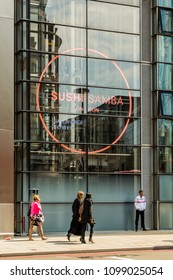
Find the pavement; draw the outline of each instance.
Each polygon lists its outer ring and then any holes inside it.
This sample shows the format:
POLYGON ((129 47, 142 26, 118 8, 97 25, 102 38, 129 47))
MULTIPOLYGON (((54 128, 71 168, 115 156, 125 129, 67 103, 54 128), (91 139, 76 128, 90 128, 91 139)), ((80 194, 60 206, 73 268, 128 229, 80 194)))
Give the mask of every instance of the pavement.
POLYGON ((86 244, 81 244, 78 236, 72 235, 70 242, 67 240, 66 233, 55 233, 47 235, 48 239, 46 240, 41 240, 40 236, 33 237, 34 241, 28 241, 28 236, 16 236, 12 238, 8 236, 4 237, 4 239, 0 240, 0 257, 21 256, 31 255, 58 254, 64 254, 98 252, 109 252, 133 250, 150 250, 173 249, 173 230, 149 230, 147 231, 121 231, 95 232, 93 237, 94 243, 89 243, 88 238, 88 232, 86 232, 86 244))

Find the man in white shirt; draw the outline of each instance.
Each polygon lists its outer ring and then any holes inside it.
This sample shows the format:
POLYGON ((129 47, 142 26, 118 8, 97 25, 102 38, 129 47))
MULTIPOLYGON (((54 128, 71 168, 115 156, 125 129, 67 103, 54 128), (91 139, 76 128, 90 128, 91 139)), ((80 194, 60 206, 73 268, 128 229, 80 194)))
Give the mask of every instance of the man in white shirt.
POLYGON ((145 231, 146 231, 144 219, 144 215, 146 207, 146 200, 144 195, 143 194, 143 190, 141 190, 140 189, 139 194, 135 199, 136 216, 135 223, 135 230, 138 231, 138 228, 139 216, 141 216, 141 226, 144 232, 145 231))

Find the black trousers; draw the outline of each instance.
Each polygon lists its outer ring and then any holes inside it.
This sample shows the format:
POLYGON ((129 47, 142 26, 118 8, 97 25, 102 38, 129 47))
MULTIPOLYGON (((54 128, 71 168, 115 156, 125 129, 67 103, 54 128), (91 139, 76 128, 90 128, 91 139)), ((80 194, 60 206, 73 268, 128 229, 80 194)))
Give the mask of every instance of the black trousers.
MULTIPOLYGON (((82 236, 81 234, 82 239, 85 239, 85 234, 87 223, 83 223, 82 226, 82 236)), ((94 224, 90 223, 89 222, 90 228, 90 232, 89 237, 91 238, 93 234, 94 230, 94 224)))
POLYGON ((144 230, 145 228, 144 214, 145 210, 141 211, 140 210, 136 210, 136 217, 135 224, 135 228, 138 229, 139 216, 141 216, 141 226, 144 230))

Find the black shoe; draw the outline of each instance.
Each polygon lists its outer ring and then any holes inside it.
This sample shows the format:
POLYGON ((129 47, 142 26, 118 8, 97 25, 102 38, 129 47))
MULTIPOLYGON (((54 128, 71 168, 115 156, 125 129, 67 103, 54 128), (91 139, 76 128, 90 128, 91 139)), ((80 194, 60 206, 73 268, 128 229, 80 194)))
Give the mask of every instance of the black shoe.
POLYGON ((95 243, 94 242, 92 238, 91 236, 89 239, 90 244, 91 243, 95 243))
POLYGON ((147 231, 147 229, 145 228, 143 228, 143 231, 147 231))
POLYGON ((136 227, 135 231, 137 232, 138 230, 136 227))
POLYGON ((70 238, 71 234, 69 233, 68 232, 67 237, 68 241, 70 241, 70 238))
POLYGON ((86 243, 85 239, 80 238, 81 243, 87 244, 86 243))

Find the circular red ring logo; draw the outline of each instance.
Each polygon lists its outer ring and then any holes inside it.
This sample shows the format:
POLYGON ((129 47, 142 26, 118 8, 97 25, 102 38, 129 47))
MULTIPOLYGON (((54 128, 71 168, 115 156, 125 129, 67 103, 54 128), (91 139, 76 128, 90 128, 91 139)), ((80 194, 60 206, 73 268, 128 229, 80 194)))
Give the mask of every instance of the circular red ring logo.
MULTIPOLYGON (((40 112, 39 115, 39 117, 41 121, 43 126, 46 131, 55 142, 59 143, 59 140, 51 133, 44 120, 41 112, 40 111, 39 95, 40 93, 40 83, 42 80, 45 73, 48 68, 55 60, 59 58, 59 55, 57 55, 51 60, 49 62, 44 69, 41 74, 36 91, 36 101, 37 111, 40 112)), ((132 101, 131 92, 130 92, 128 83, 126 78, 119 66, 114 62, 116 61, 111 61, 111 62, 119 72, 123 79, 126 85, 128 90, 129 102, 129 107, 128 118, 122 131, 120 134, 111 144, 116 144, 123 135, 125 132, 127 128, 130 121, 130 117, 132 112, 132 101)), ((86 151, 80 151, 69 147, 64 144, 60 144, 62 147, 72 152, 82 154, 86 154, 86 151)), ((93 151, 88 151, 88 154, 94 154, 102 152, 109 149, 112 146, 108 145, 107 146, 101 149, 93 151)), ((106 55, 96 50, 90 49, 87 50, 90 52, 96 53, 103 57, 107 59, 110 59, 106 55)), ((86 49, 84 48, 72 48, 74 49, 70 49, 63 52, 60 54, 65 54, 73 51, 84 50, 86 49)))

